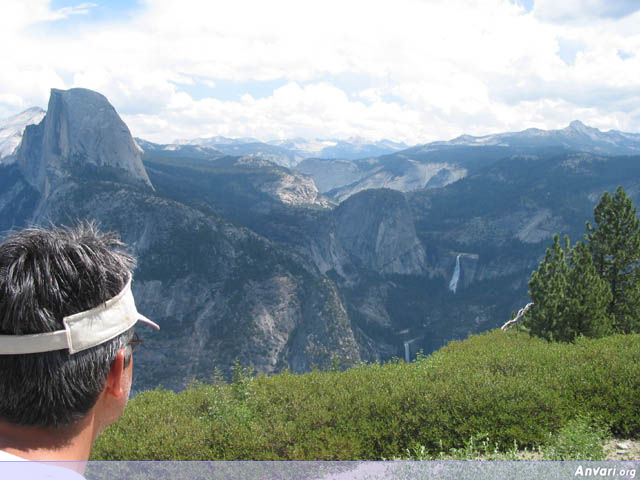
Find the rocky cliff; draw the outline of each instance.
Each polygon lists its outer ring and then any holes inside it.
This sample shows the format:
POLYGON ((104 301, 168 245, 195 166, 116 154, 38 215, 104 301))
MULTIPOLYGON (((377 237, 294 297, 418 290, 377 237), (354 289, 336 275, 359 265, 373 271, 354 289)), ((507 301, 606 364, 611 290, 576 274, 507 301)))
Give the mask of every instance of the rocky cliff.
POLYGON ((316 264, 321 272, 325 273, 330 270, 334 270, 346 278, 350 276, 349 272, 368 270, 384 274, 424 274, 427 268, 425 248, 417 238, 414 224, 410 209, 403 194, 392 190, 368 190, 352 197, 338 206, 333 212, 322 235, 316 236, 315 241, 311 246, 316 264))
MULTIPOLYGON (((144 332, 149 348, 141 350, 136 359, 138 365, 135 389, 160 385, 181 389, 193 379, 210 377, 216 368, 227 374, 235 359, 267 374, 287 368, 297 371, 308 370, 312 364, 329 365, 332 354, 339 354, 346 365, 360 361, 359 350, 345 309, 333 283, 317 273, 315 267, 294 253, 247 229, 230 223, 199 203, 200 208, 160 195, 153 190, 139 151, 125 126, 103 96, 86 90, 76 89, 64 92, 53 90, 47 114, 41 124, 27 128, 18 152, 16 165, 0 166, 0 217, 4 230, 34 223, 66 223, 85 218, 95 220, 104 228, 117 231, 139 259, 133 286, 139 309, 162 325, 160 332, 144 332)), ((282 203, 279 193, 276 188, 273 201, 282 203)), ((275 185, 273 179, 260 185, 275 185)), ((311 191, 309 201, 317 200, 311 191)))
POLYGON ((141 150, 136 144, 127 127, 103 95, 86 89, 73 89, 66 91, 52 89, 47 111, 43 121, 37 125, 31 125, 26 128, 20 145, 16 152, 16 160, 26 180, 37 190, 47 197, 51 191, 64 184, 67 178, 77 178, 83 176, 89 179, 98 176, 102 178, 108 177, 119 182, 153 188, 141 161, 141 150))
POLYGON ((177 202, 128 187, 89 183, 68 190, 61 201, 50 202, 48 212, 51 217, 58 218, 65 215, 59 209, 62 203, 78 217, 97 219, 107 228, 119 231, 139 260, 133 287, 139 309, 162 325, 161 332, 143 332, 150 345, 138 354, 138 388, 161 384, 173 388, 181 388, 193 378, 208 378, 216 367, 226 374, 236 358, 244 365, 253 365, 258 371, 270 373, 287 368, 303 372, 313 364, 328 365, 332 353, 338 353, 349 363, 360 361, 357 346, 343 307, 334 287, 310 271, 300 259, 250 231, 177 202))

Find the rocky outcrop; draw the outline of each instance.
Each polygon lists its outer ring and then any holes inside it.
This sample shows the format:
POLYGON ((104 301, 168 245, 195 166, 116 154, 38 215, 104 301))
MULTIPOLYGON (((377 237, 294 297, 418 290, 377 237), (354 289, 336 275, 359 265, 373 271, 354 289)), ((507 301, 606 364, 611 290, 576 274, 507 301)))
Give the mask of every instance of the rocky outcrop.
POLYGON ((426 188, 434 188, 444 186, 466 176, 467 169, 445 163, 424 163, 404 158, 402 162, 397 162, 393 165, 386 165, 382 164, 364 174, 356 182, 336 188, 328 193, 330 197, 338 201, 342 201, 363 190, 387 188, 403 192, 408 192, 426 188))
POLYGON ((20 145, 16 153, 16 160, 26 180, 37 190, 47 197, 51 191, 71 177, 76 178, 112 180, 143 187, 152 190, 152 186, 141 160, 141 151, 133 139, 128 128, 105 97, 99 93, 84 89, 72 89, 67 91, 52 89, 47 112, 42 122, 26 128, 20 145))
POLYGON ((277 200, 288 205, 300 206, 305 205, 316 205, 320 207, 328 207, 332 204, 328 199, 321 195, 312 178, 297 172, 291 172, 279 170, 276 175, 253 181, 256 188, 277 200))
POLYGON ((348 276, 348 271, 366 269, 385 274, 418 274, 426 272, 426 254, 423 246, 417 237, 410 209, 402 193, 390 190, 368 190, 350 198, 335 209, 328 227, 312 246, 314 259, 320 271, 334 270, 344 277, 348 276))
POLYGON ((336 159, 309 158, 304 160, 295 166, 295 170, 311 176, 320 191, 324 193, 334 189, 349 185, 361 179, 365 173, 359 167, 356 163, 348 160, 336 159))

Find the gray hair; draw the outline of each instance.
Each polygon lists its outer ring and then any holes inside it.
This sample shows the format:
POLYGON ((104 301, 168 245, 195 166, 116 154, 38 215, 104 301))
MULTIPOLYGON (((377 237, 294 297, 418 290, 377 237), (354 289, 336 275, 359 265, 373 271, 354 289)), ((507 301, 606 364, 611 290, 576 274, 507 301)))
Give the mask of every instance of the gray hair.
MULTIPOLYGON (((30 228, 9 234, 0 247, 0 335, 19 335, 49 332, 64 329, 63 317, 96 307, 119 293, 124 287, 135 264, 134 258, 123 250, 125 246, 114 233, 101 233, 93 223, 83 222, 74 227, 30 228)), ((20 355, 0 355, 0 419, 21 426, 58 428, 68 426, 85 416, 95 404, 104 387, 109 369, 119 350, 127 346, 133 335, 133 328, 114 339, 92 348, 72 355, 66 350, 20 355)))

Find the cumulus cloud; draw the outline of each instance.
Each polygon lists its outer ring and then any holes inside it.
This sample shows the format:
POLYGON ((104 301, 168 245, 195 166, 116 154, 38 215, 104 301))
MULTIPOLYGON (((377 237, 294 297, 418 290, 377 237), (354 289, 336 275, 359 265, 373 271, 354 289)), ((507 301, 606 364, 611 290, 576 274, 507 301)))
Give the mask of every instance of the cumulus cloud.
MULTIPOLYGON (((211 136, 218 135, 267 139, 264 132, 269 132, 268 138, 356 136, 365 131, 373 138, 384 138, 388 136, 396 138, 409 138, 407 133, 411 133, 411 124, 425 124, 425 117, 398 104, 378 102, 373 105, 349 99, 345 92, 327 83, 320 83, 301 86, 295 81, 275 90, 271 96, 258 100, 247 94, 238 101, 222 101, 215 99, 206 99, 195 101, 184 95, 182 104, 165 112, 164 118, 173 126, 171 139, 193 137, 194 128, 199 130, 199 136, 211 136)), ((125 120, 135 130, 147 130, 151 139, 158 135, 164 135, 168 125, 152 122, 153 115, 124 115, 125 120)))
POLYGON ((135 135, 159 142, 212 135, 249 136, 264 139, 295 136, 387 138, 415 143, 453 137, 463 133, 480 134, 531 127, 556 128, 576 118, 600 127, 640 130, 637 93, 640 89, 640 58, 630 53, 640 49, 635 2, 606 2, 597 0, 557 2, 537 0, 531 12, 511 0, 398 0, 394 4, 381 0, 324 0, 320 2, 239 0, 232 2, 145 0, 133 14, 82 25, 83 12, 100 10, 85 2, 55 10, 47 0, 16 1, 0 3, 0 42, 20 48, 5 49, 0 77, 0 116, 4 117, 34 105, 45 106, 49 88, 86 87, 104 93, 126 120, 135 135), (73 29, 65 27, 73 15, 73 29), (228 95, 229 85, 235 86, 233 95, 228 95))

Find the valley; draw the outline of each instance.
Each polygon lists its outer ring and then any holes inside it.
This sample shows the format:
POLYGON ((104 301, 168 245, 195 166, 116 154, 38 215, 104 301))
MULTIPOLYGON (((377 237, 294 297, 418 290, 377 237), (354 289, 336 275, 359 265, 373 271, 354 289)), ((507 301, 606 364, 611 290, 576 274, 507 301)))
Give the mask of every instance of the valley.
POLYGON ((269 375, 287 369, 300 373, 337 362, 342 368, 395 358, 414 360, 419 351, 430 353, 450 341, 500 326, 528 300, 527 283, 555 232, 579 240, 601 194, 622 185, 636 203, 640 200, 640 136, 618 132, 602 132, 575 121, 564 130, 520 132, 431 143, 365 157, 304 158, 283 143, 261 153, 248 143, 180 143, 161 145, 136 139, 103 95, 86 89, 53 90, 45 117, 26 127, 19 143, 0 160, 0 227, 3 232, 31 224, 67 223, 86 217, 120 233, 138 259, 133 288, 139 310, 162 325, 162 331, 148 334, 136 360, 139 366, 134 388, 140 390, 161 386, 180 391, 195 379, 206 380, 217 370, 228 376, 235 361, 269 375), (290 156, 287 162, 273 162, 275 147, 290 156))

